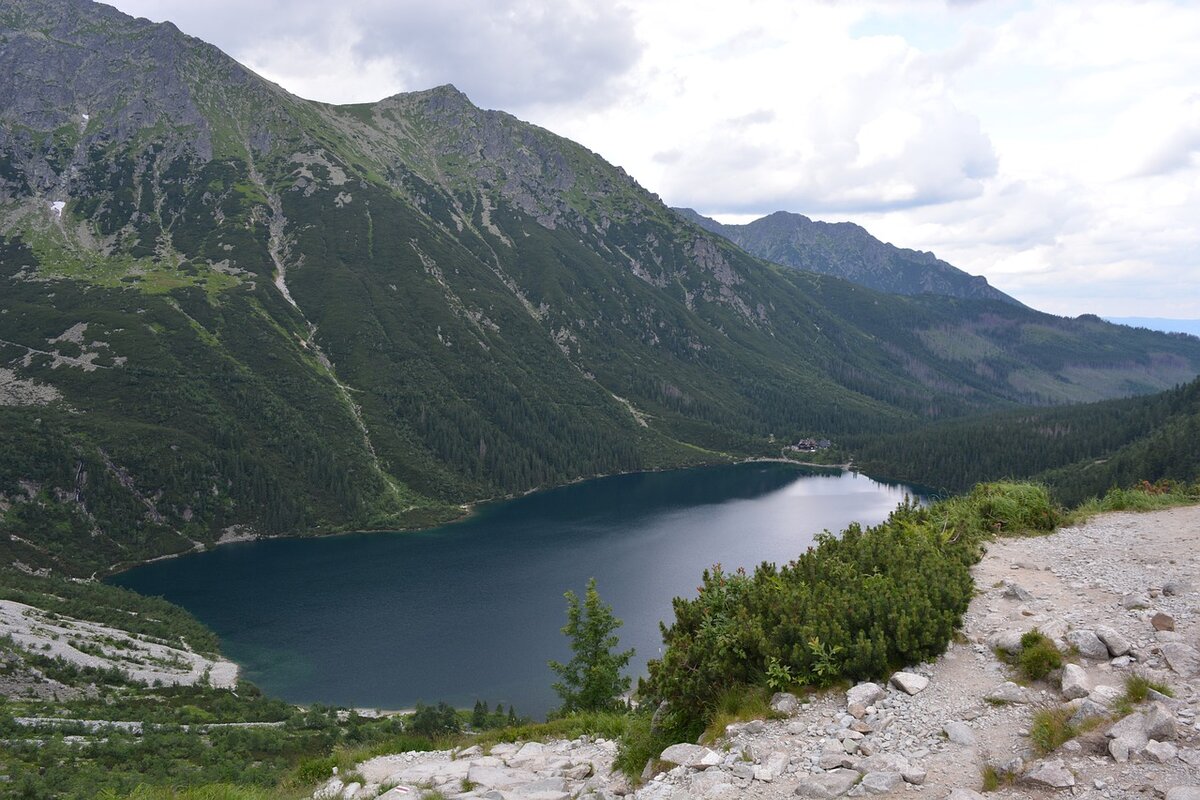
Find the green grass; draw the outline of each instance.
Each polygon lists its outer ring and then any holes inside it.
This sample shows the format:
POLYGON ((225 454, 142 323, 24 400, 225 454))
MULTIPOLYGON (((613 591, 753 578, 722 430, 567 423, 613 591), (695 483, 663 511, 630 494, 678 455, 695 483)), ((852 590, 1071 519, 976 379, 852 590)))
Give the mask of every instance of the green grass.
POLYGON ((730 725, 739 722, 772 718, 778 716, 770 707, 771 689, 765 686, 752 685, 750 686, 735 686, 728 689, 719 696, 709 724, 701 737, 702 742, 711 744, 724 736, 726 728, 730 725))
POLYGON ((1073 712, 1066 706, 1040 708, 1034 713, 1030 729, 1030 740, 1039 756, 1047 755, 1075 736, 1081 731, 1069 722, 1073 712))

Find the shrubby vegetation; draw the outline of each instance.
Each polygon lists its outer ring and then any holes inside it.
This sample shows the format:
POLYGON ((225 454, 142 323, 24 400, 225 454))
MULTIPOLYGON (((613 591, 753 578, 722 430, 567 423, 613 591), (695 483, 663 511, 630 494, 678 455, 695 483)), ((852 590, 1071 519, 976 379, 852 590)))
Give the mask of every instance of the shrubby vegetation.
POLYGON ((727 573, 718 566, 705 573, 697 598, 674 600, 675 621, 663 630, 666 648, 662 659, 650 662, 650 675, 639 688, 641 700, 653 709, 666 702, 658 724, 680 740, 693 740, 718 710, 718 699, 737 686, 820 687, 837 681, 879 678, 895 668, 935 657, 944 650, 966 610, 974 589, 968 568, 980 557, 982 539, 991 534, 1051 530, 1060 518, 1043 487, 1023 484, 984 484, 968 495, 924 508, 910 503, 900 507, 882 524, 867 529, 853 524, 839 536, 825 533, 809 551, 783 567, 765 563, 752 572, 727 573))

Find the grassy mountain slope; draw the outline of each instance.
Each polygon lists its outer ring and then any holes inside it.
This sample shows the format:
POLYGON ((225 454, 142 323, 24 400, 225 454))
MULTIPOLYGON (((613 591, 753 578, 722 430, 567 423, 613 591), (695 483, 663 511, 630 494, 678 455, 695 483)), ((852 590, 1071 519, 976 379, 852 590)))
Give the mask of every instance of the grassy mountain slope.
POLYGON ((1200 373, 1200 342, 1086 320, 1057 319, 1009 302, 884 295, 846 281, 769 264, 674 214, 626 174, 578 145, 501 112, 480 110, 451 86, 345 107, 304 101, 257 77, 206 43, 84 0, 13 0, 0 11, 0 353, 0 560, 87 573, 244 534, 422 525, 461 513, 460 503, 594 475, 777 451, 783 439, 903 430, 920 421, 1024 404, 1097 399, 1165 388, 1200 373))
POLYGON ((686 219, 730 240, 748 252, 772 262, 804 270, 843 278, 880 291, 906 295, 933 294, 965 298, 998 300, 1013 303, 1018 301, 989 285, 984 277, 970 275, 935 257, 932 253, 900 248, 879 241, 858 225, 851 223, 828 223, 812 220, 802 215, 780 211, 742 225, 723 224, 689 209, 673 209, 686 219))

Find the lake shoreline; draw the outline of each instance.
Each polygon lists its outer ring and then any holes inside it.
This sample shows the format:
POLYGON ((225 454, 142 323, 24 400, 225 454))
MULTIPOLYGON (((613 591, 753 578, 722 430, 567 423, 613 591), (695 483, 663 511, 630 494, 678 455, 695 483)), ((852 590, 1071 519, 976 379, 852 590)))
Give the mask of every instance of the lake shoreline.
POLYGON ((146 565, 212 551, 227 545, 283 539, 299 539, 332 538, 362 534, 420 532, 460 523, 474 518, 482 506, 514 500, 595 480, 632 475, 664 473, 668 472, 758 463, 773 463, 794 465, 798 467, 846 472, 853 472, 853 461, 842 464, 826 464, 796 460, 784 457, 754 456, 741 459, 723 460, 686 466, 672 466, 613 472, 580 477, 561 483, 531 488, 523 492, 468 501, 457 506, 463 512, 431 525, 398 526, 371 528, 355 528, 326 530, 312 529, 305 531, 273 534, 265 533, 246 533, 231 537, 223 536, 212 543, 197 543, 190 549, 152 557, 139 561, 110 566, 102 573, 93 573, 87 580, 102 581, 146 565))

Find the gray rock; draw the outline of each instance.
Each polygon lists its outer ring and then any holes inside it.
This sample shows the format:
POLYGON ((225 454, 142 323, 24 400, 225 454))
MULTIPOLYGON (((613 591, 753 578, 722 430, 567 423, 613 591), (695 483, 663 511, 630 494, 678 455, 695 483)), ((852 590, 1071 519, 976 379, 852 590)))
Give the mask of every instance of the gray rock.
POLYGON ((975 746, 975 736, 969 726, 962 722, 958 721, 953 721, 945 725, 943 729, 946 735, 951 742, 964 746, 975 746))
POLYGON ((753 780, 755 773, 755 766, 745 761, 740 761, 733 764, 730 770, 732 774, 736 777, 747 780, 753 780))
POLYGON ((1110 712, 1109 708, 1088 698, 1084 698, 1079 705, 1073 715, 1070 719, 1070 723, 1077 726, 1091 719, 1107 717, 1110 712))
POLYGON ((1060 759, 1044 762, 1025 774, 1023 780, 1028 783, 1051 788, 1069 788, 1075 786, 1075 777, 1067 767, 1064 761, 1060 759))
POLYGON ((1074 630, 1067 632, 1066 641, 1077 650, 1082 657, 1098 660, 1108 660, 1109 652, 1107 647, 1092 630, 1074 630))
POLYGON ((1172 616, 1163 612, 1157 612, 1151 619, 1151 624, 1156 631, 1175 631, 1175 621, 1172 616))
POLYGON ((909 695, 915 695, 924 690, 929 684, 929 680, 927 677, 913 673, 900 671, 893 674, 890 680, 892 685, 909 695))
POLYGON ((1162 703, 1154 702, 1150 708, 1140 713, 1143 719, 1143 730, 1147 738, 1156 740, 1175 739, 1178 734, 1174 715, 1170 709, 1162 703))
POLYGON ((1097 703, 1110 708, 1119 700, 1124 696, 1124 692, 1119 688, 1106 684, 1102 684, 1094 687, 1089 694, 1089 699, 1097 703))
POLYGON ((1154 760, 1160 763, 1168 763, 1173 761, 1177 758, 1178 750, 1175 746, 1167 742, 1161 742, 1152 740, 1147 743, 1145 750, 1146 754, 1154 760))
POLYGON ((902 777, 905 782, 910 784, 919 786, 924 784, 928 775, 925 770, 913 767, 902 771, 902 777))
POLYGON ((1180 579, 1175 579, 1164 583, 1162 590, 1162 594, 1166 596, 1177 596, 1193 591, 1190 582, 1180 579))
POLYGON ((818 765, 821 769, 826 770, 841 768, 848 768, 853 766, 855 761, 851 756, 847 754, 841 746, 827 743, 826 747, 822 751, 818 760, 818 765))
POLYGON ((831 800, 844 794, 858 783, 860 776, 858 772, 850 769, 836 769, 820 775, 803 777, 794 792, 798 796, 812 798, 819 800, 831 800))
POLYGON ((1173 787, 1166 792, 1165 800, 1200 800, 1200 785, 1182 785, 1173 787))
POLYGON ((1013 654, 1019 653, 1021 649, 1021 640, 1023 633, 1017 630, 1008 630, 995 633, 989 637, 988 644, 992 649, 1013 654))
POLYGON ((1031 702, 1029 691, 1011 681, 1007 681, 988 691, 984 696, 985 700, 995 703, 1007 703, 1026 704, 1031 702))
POLYGON ((899 788, 904 781, 901 774, 894 772, 870 772, 864 775, 860 784, 870 794, 885 794, 899 788))
POLYGON ((1002 762, 997 762, 992 764, 993 769, 1002 777, 1014 778, 1020 775, 1024 770, 1025 764, 1022 758, 1017 755, 1002 762))
POLYGON ((947 795, 946 800, 986 800, 985 796, 975 791, 961 788, 956 788, 947 795))
POLYGON ((773 711, 788 716, 794 715, 800 709, 800 703, 797 697, 790 693, 780 692, 773 695, 770 702, 770 706, 773 711))
POLYGON ((1066 664, 1063 669, 1061 684, 1062 695, 1065 699, 1070 700, 1087 697, 1090 693, 1090 681, 1085 670, 1075 664, 1066 664))
POLYGON ((1133 594, 1125 596, 1122 600, 1122 607, 1128 610, 1132 610, 1145 609, 1150 607, 1150 599, 1148 595, 1144 594, 1133 594))
POLYGON ((1200 653, 1194 648, 1181 642, 1169 642, 1161 645, 1161 650, 1170 668, 1178 674, 1186 678, 1193 678, 1200 677, 1200 653))
POLYGON ((892 753, 881 753, 864 759, 853 766, 861 773, 878 772, 898 772, 902 773, 911 768, 908 759, 903 756, 892 753))
POLYGON ((1096 636, 1104 643, 1108 650, 1110 656, 1115 657, 1125 656, 1131 649, 1131 642, 1114 629, 1107 626, 1097 626, 1095 630, 1096 636))
POLYGON ((1014 582, 1008 581, 1004 581, 1004 589, 1002 594, 1006 598, 1017 600, 1023 602, 1029 602, 1035 600, 1034 596, 1030 592, 1014 582))
POLYGON ((660 754, 660 759, 664 761, 693 769, 701 769, 720 764, 722 760, 721 756, 709 748, 693 744, 681 743, 669 746, 660 754))
POLYGON ((860 705, 865 707, 872 705, 877 701, 883 699, 886 695, 885 690, 877 684, 869 682, 858 684, 847 691, 847 706, 860 705))

